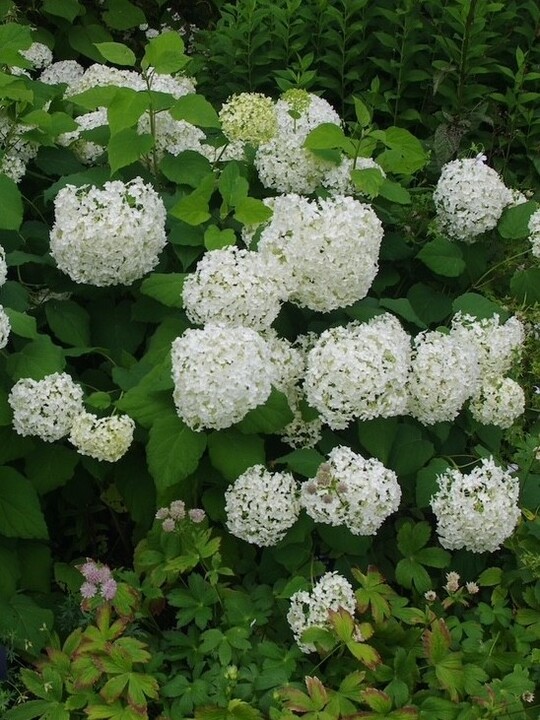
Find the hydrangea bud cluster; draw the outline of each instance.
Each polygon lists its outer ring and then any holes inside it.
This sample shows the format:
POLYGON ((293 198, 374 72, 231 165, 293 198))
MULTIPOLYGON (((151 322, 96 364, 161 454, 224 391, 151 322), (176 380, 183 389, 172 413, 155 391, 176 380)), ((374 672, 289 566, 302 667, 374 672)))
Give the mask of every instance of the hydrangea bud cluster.
POLYGON ((113 577, 110 569, 107 565, 99 564, 88 558, 85 563, 76 567, 82 574, 85 580, 81 586, 80 591, 83 600, 87 600, 98 596, 107 601, 113 600, 117 591, 117 584, 113 577))
POLYGON ((168 533, 173 532, 178 529, 183 521, 187 518, 192 522, 197 524, 202 522, 206 516, 204 510, 197 508, 192 508, 186 512, 185 503, 181 500, 175 500, 167 507, 161 507, 156 511, 155 518, 161 522, 163 531, 168 533))
POLYGON ((323 184, 326 172, 334 172, 335 165, 319 158, 302 146, 310 131, 322 123, 330 123, 340 126, 341 121, 337 113, 325 100, 303 90, 288 90, 275 105, 277 121, 277 133, 273 139, 260 145, 256 153, 255 164, 262 184, 266 187, 285 193, 312 194, 318 185, 323 184))
POLYGON ((287 288, 281 265, 276 257, 242 249, 232 246, 207 252, 199 262, 194 273, 187 277, 183 287, 183 304, 189 319, 196 324, 214 322, 234 326, 242 325, 257 330, 262 330, 269 327, 278 315, 282 302, 287 299, 287 288))
POLYGON ((325 629, 330 627, 328 614, 329 610, 337 611, 342 608, 354 616, 356 605, 356 598, 351 584, 342 576, 335 572, 328 572, 321 577, 314 586, 312 592, 298 591, 291 596, 290 606, 287 616, 287 620, 292 631, 296 642, 301 651, 305 653, 314 652, 317 648, 312 644, 303 642, 301 638, 304 631, 310 628, 316 627, 325 629))
POLYGON ((458 469, 450 469, 437 477, 439 490, 431 499, 431 507, 437 519, 437 532, 441 545, 448 549, 465 549, 478 553, 495 551, 513 532, 521 514, 518 506, 519 482, 510 472, 496 465, 492 458, 485 459, 468 474, 462 474, 458 469))
MULTIPOLYGON (((273 217, 261 232, 258 247, 259 252, 265 256, 272 255, 281 259, 290 275, 290 301, 297 305, 322 312, 326 312, 349 305, 366 296, 378 270, 378 257, 383 234, 382 224, 371 207, 347 196, 311 201, 294 194, 279 197, 268 203, 273 208, 273 217)), ((249 232, 244 235, 249 241, 249 232)))
POLYGON ((265 402, 270 395, 273 373, 268 345, 258 333, 250 328, 238 327, 227 327, 209 323, 204 329, 189 329, 172 343, 172 375, 174 382, 174 400, 179 417, 191 428, 198 431, 204 428, 224 429, 239 421, 252 409, 265 402))
POLYGON ((10 320, 4 309, 2 305, 0 305, 0 349, 5 348, 8 342, 11 330, 11 325, 10 320))
POLYGON ((298 518, 300 507, 296 482, 290 473, 269 472, 263 465, 256 465, 247 469, 225 492, 225 509, 227 516, 227 527, 233 535, 258 546, 272 546, 279 542, 298 518))
POLYGON ((451 239, 471 243, 476 242, 482 234, 495 228, 505 207, 513 203, 513 194, 505 185, 495 170, 485 164, 485 157, 481 155, 473 159, 454 160, 443 166, 440 177, 433 195, 437 216, 437 220, 441 228, 451 239))
POLYGON ((8 401, 13 411, 13 427, 18 434, 23 436, 34 435, 47 442, 52 442, 66 436, 70 433, 75 418, 84 411, 83 400, 83 390, 65 373, 55 373, 36 381, 30 378, 20 379, 13 387, 8 397, 8 401))
POLYGON ((116 462, 126 453, 132 443, 135 423, 128 415, 113 416, 100 418, 91 413, 82 412, 74 418, 69 437, 69 441, 74 445, 80 454, 89 456, 101 461, 116 462))
POLYGON ((531 252, 535 257, 540 258, 540 209, 537 209, 531 216, 528 223, 529 241, 531 245, 531 252))
POLYGON ((86 283, 97 286, 128 285, 152 270, 158 262, 158 256, 166 245, 165 222, 166 212, 162 199, 152 186, 138 177, 126 183, 118 180, 104 183, 103 188, 86 185, 79 187, 68 185, 60 190, 55 200, 55 222, 50 235, 51 254, 56 261, 59 268, 77 283, 86 283))
POLYGON ((463 406, 478 386, 480 372, 477 354, 473 346, 462 342, 454 333, 444 334, 437 331, 420 333, 415 339, 408 387, 409 397, 409 413, 425 425, 454 420, 463 406))
POLYGON ((368 420, 377 417, 388 417, 404 414, 407 409, 407 393, 406 388, 409 372, 411 349, 409 337, 395 317, 386 312, 364 324, 352 323, 345 327, 331 328, 323 332, 308 355, 308 359, 304 387, 309 405, 318 410, 324 421, 333 429, 344 429, 352 419, 368 420))
POLYGON ((401 490, 395 473, 387 468, 377 459, 366 459, 355 453, 348 446, 338 446, 331 451, 326 462, 320 466, 314 479, 303 482, 301 489, 301 502, 308 515, 318 522, 329 524, 334 526, 345 525, 354 535, 374 535, 387 517, 398 509, 401 497, 401 490))
POLYGON ((252 93, 246 92, 231 96, 222 107, 219 113, 219 118, 221 122, 222 131, 229 141, 235 142, 248 143, 254 146, 270 141, 277 133, 277 121, 275 108, 272 99, 260 93, 252 93))

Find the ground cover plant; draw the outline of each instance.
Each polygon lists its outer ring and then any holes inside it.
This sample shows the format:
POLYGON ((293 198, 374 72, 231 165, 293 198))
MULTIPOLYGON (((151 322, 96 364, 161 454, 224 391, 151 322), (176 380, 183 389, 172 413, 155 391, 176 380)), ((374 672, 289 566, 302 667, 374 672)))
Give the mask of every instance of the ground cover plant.
POLYGON ((539 376, 540 210, 538 186, 538 51, 531 34, 539 22, 533 2, 519 23, 515 5, 458 0, 447 3, 277 3, 271 24, 266 1, 192 6, 205 17, 205 31, 162 2, 47 0, 26 6, 0 2, 0 191, 0 458, 0 709, 4 720, 177 720, 188 717, 215 720, 375 718, 457 720, 537 717, 540 647, 540 473, 539 376))

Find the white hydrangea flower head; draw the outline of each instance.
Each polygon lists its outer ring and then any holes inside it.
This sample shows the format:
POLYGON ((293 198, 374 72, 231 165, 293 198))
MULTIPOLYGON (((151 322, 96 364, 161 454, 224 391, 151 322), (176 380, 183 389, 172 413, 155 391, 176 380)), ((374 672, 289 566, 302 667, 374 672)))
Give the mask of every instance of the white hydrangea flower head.
POLYGON ((135 90, 147 90, 147 85, 142 76, 135 71, 115 68, 107 65, 95 63, 91 65, 86 69, 81 77, 70 84, 65 92, 65 97, 71 97, 96 87, 105 87, 109 86, 126 87, 135 90))
POLYGON ((126 183, 118 180, 104 183, 103 188, 86 185, 79 187, 68 185, 60 190, 55 200, 55 222, 50 235, 51 253, 59 268, 77 283, 86 283, 97 286, 128 285, 142 277, 156 266, 160 254, 167 242, 165 231, 166 210, 161 198, 152 186, 138 177, 126 183))
POLYGON ((352 419, 368 420, 377 417, 389 417, 404 414, 407 410, 407 393, 406 388, 410 367, 411 347, 409 335, 405 332, 396 318, 388 312, 362 324, 354 322, 345 327, 335 327, 324 331, 309 353, 304 388, 309 405, 318 410, 323 420, 333 429, 344 429, 352 419))
POLYGON ((5 348, 9 340, 11 328, 10 320, 3 307, 4 306, 0 305, 0 349, 5 348))
POLYGON ((183 120, 175 120, 167 110, 155 115, 152 129, 149 114, 145 112, 138 121, 138 134, 151 133, 154 137, 154 148, 158 162, 167 152, 175 156, 187 150, 192 150, 206 156, 213 154, 214 149, 203 143, 206 138, 205 133, 194 125, 183 120))
POLYGON ((20 183, 26 172, 26 167, 29 161, 35 157, 39 148, 38 144, 25 138, 25 133, 32 129, 30 125, 24 125, 14 122, 4 111, 0 111, 0 172, 4 174, 16 183, 20 183))
POLYGON ((531 252, 535 257, 540 258, 540 209, 537 209, 531 216, 528 223, 529 239, 531 246, 531 252))
POLYGON ((465 475, 456 469, 450 469, 437 477, 439 490, 431 499, 431 507, 437 519, 437 532, 441 545, 450 550, 464 548, 476 553, 493 552, 513 533, 521 514, 518 506, 519 490, 519 481, 508 471, 496 465, 492 458, 485 459, 470 473, 465 475))
POLYGON ((115 462, 121 458, 127 451, 132 443, 135 424, 133 420, 127 415, 112 416, 101 418, 91 413, 82 412, 74 418, 69 437, 69 441, 73 444, 79 453, 96 459, 100 461, 115 462))
POLYGON ((461 339, 462 344, 474 346, 478 356, 482 376, 504 376, 509 372, 513 364, 519 360, 525 337, 524 327, 520 320, 514 316, 510 317, 505 323, 501 324, 499 315, 495 314, 490 318, 478 319, 469 315, 458 313, 452 320, 452 333, 461 339))
POLYGON ((401 489, 395 473, 387 468, 377 459, 366 459, 355 453, 346 445, 333 448, 328 457, 328 462, 322 463, 315 478, 304 482, 301 487, 301 502, 308 515, 318 522, 335 526, 344 525, 355 535, 374 535, 388 516, 398 509, 401 497, 401 489))
POLYGON ((105 151, 105 147, 81 137, 82 132, 100 127, 108 126, 107 108, 100 108, 96 110, 79 116, 74 119, 78 126, 76 130, 64 133, 58 136, 58 144, 70 148, 79 160, 85 164, 92 165, 105 151))
POLYGON ((52 85, 61 84, 72 85, 80 80, 84 73, 84 69, 76 60, 55 61, 43 70, 39 77, 40 82, 52 85))
POLYGON ((324 173, 321 179, 321 185, 326 189, 333 194, 349 195, 354 194, 362 194, 356 187, 351 178, 351 174, 352 170, 377 170, 383 178, 386 178, 386 174, 380 165, 374 160, 370 158, 359 157, 354 160, 348 157, 344 157, 339 164, 327 169, 324 173))
POLYGON ((223 105, 219 113, 223 133, 229 141, 247 143, 255 146, 269 141, 277 134, 277 118, 274 103, 272 99, 260 93, 254 93, 244 92, 230 97, 223 105))
POLYGON ((0 287, 4 285, 7 279, 7 274, 8 268, 7 270, 6 256, 4 248, 0 244, 0 287))
POLYGON ((475 347, 469 343, 465 343, 453 333, 446 334, 436 331, 420 333, 415 339, 408 387, 409 397, 409 413, 425 425, 431 425, 438 422, 452 421, 456 418, 464 404, 477 389, 480 379, 480 368, 475 347))
POLYGON ((290 301, 299 306, 322 312, 326 312, 349 305, 366 296, 377 273, 379 252, 383 234, 382 225, 372 207, 348 196, 339 196, 311 201, 294 194, 276 197, 269 206, 273 208, 273 216, 261 233, 257 251, 266 256, 271 255, 279 258, 291 274, 290 291, 290 301))
POLYGON ((454 160, 443 166, 440 177, 433 195, 439 225, 450 238, 473 244, 484 233, 495 228, 505 208, 513 202, 512 191, 506 187, 496 171, 484 163, 484 155, 473 159, 454 160))
POLYGON ((322 123, 331 123, 342 126, 339 116, 327 101, 306 91, 293 89, 286 92, 275 106, 277 122, 277 134, 269 141, 260 145, 255 156, 255 164, 261 181, 264 186, 285 193, 312 194, 321 183, 326 174, 334 172, 335 165, 316 156, 309 150, 302 146, 309 132, 322 123))
POLYGON ((188 318, 195 324, 215 322, 233 326, 242 325, 259 331, 269 327, 278 315, 282 304, 288 298, 287 285, 281 263, 276 257, 238 248, 234 246, 208 251, 199 262, 194 273, 187 277, 183 287, 183 302, 188 318))
POLYGON ((33 42, 28 49, 20 51, 20 54, 33 65, 33 69, 40 69, 45 68, 52 63, 53 56, 52 52, 48 46, 39 42, 33 42))
POLYGON ((296 642, 301 651, 305 653, 314 652, 317 648, 309 643, 302 642, 301 637, 305 630, 315 627, 326 629, 330 627, 328 612, 330 610, 336 611, 342 608, 354 616, 356 608, 356 600, 353 588, 347 580, 336 572, 329 572, 320 577, 314 586, 312 592, 300 591, 293 594, 290 600, 290 607, 286 617, 296 642))
POLYGON ((479 390, 472 398, 469 406, 472 416, 479 422, 486 425, 494 425, 507 430, 525 410, 525 395, 521 386, 511 378, 489 377, 484 379, 479 390))
POLYGON ((262 547, 275 545, 284 537, 287 531, 297 520, 300 510, 297 485, 291 473, 270 472, 262 465, 256 465, 247 469, 225 492, 225 511, 227 515, 227 527, 233 535, 258 546, 262 547))
MULTIPOLYGON (((151 91, 160 92, 168 94, 172 96, 177 100, 181 97, 196 92, 196 80, 192 77, 181 75, 169 75, 152 72, 150 81, 151 91)), ((144 87, 143 89, 147 89, 146 83, 143 79, 144 87)))
POLYGON ((21 378, 12 388, 8 398, 9 403, 13 411, 13 427, 18 434, 23 436, 34 435, 47 442, 52 442, 68 435, 71 429, 74 419, 84 410, 83 401, 83 392, 80 386, 76 384, 67 373, 55 373, 36 381, 30 378, 21 378))
POLYGON ((270 394, 273 375, 269 347, 263 338, 251 328, 229 327, 209 323, 204 329, 189 329, 172 343, 172 375, 175 387, 173 395, 179 417, 190 427, 197 431, 205 428, 224 429, 239 421, 252 409, 265 402, 270 394))
POLYGON ((286 395, 290 409, 293 413, 293 419, 280 433, 284 442, 295 448, 313 448, 321 438, 322 426, 322 420, 318 417, 306 420, 302 415, 301 404, 304 399, 304 395, 301 384, 305 373, 307 354, 299 345, 294 345, 284 338, 280 338, 274 330, 270 329, 263 334, 270 348, 273 373, 272 383, 275 388, 286 395))

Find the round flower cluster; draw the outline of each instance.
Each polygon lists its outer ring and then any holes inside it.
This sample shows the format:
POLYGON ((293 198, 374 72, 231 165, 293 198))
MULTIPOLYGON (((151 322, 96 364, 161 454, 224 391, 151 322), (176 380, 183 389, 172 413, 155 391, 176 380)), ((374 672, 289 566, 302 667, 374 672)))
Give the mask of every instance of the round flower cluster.
POLYGON ((469 408, 473 417, 480 423, 494 425, 505 429, 510 427, 513 423, 525 411, 525 393, 519 384, 510 378, 488 377, 482 384, 478 392, 472 397, 469 408))
POLYGON ((189 319, 196 324, 203 324, 207 322, 216 322, 234 326, 241 325, 259 330, 269 327, 279 313, 282 302, 287 299, 287 291, 280 261, 271 255, 264 256, 258 253, 230 246, 207 252, 199 262, 195 271, 187 277, 183 287, 183 303, 189 319))
POLYGON ((473 159, 454 160, 443 166, 440 177, 433 195, 439 224, 443 231, 452 239, 470 243, 476 242, 479 236, 495 227, 505 207, 513 203, 513 194, 504 184, 495 170, 484 164, 485 157, 481 155, 473 159))
POLYGON ((303 90, 290 90, 274 105, 277 121, 277 134, 269 141, 260 145, 256 153, 255 164, 261 181, 264 186, 285 193, 312 194, 317 186, 323 184, 326 173, 335 173, 335 164, 321 159, 302 146, 309 132, 322 123, 331 123, 340 126, 341 122, 336 112, 325 100, 303 90))
POLYGON ((65 147, 69 147, 79 160, 84 163, 90 165, 94 163, 105 151, 105 147, 94 142, 85 139, 82 135, 85 131, 92 130, 99 127, 106 127, 108 124, 107 111, 105 107, 98 110, 80 115, 74 119, 78 126, 76 130, 61 134, 58 138, 58 143, 65 147))
POLYGON ((362 194, 356 187, 351 178, 351 172, 354 170, 375 170, 380 173, 384 179, 386 174, 380 165, 374 160, 370 158, 359 157, 354 160, 352 158, 344 157, 339 164, 327 169, 321 180, 321 185, 326 189, 333 194, 343 194, 350 195, 356 193, 362 194))
POLYGON ((25 175, 27 163, 36 156, 39 146, 35 143, 26 139, 25 134, 32 129, 31 126, 19 124, 10 119, 4 111, 0 111, 0 172, 4 174, 16 183, 19 183, 25 175))
POLYGON ((269 205, 273 208, 273 217, 261 232, 258 249, 261 254, 277 256, 283 263, 290 278, 290 301, 299 306, 322 312, 326 312, 349 305, 366 296, 377 272, 379 250, 383 235, 382 224, 371 207, 347 196, 311 201, 293 194, 275 198, 269 205))
POLYGON ((4 309, 2 305, 0 305, 0 350, 7 346, 11 329, 11 325, 10 320, 4 309))
POLYGON ((227 527, 233 535, 258 546, 271 546, 279 542, 297 519, 300 511, 296 481, 290 473, 271 473, 262 465, 256 465, 247 469, 225 492, 225 509, 227 516, 227 527))
POLYGON ((265 402, 271 393, 272 371, 269 346, 255 330, 242 327, 226 327, 209 323, 204 329, 190 329, 172 343, 172 375, 174 382, 174 399, 179 417, 192 429, 199 430, 206 428, 221 429, 226 428, 241 420, 250 410, 265 402))
POLYGON ((277 121, 275 108, 272 99, 260 93, 250 93, 246 92, 231 96, 220 110, 219 115, 223 132, 229 141, 238 141, 256 146, 271 140, 277 132, 277 121))
POLYGON ((13 427, 18 434, 24 436, 35 435, 48 442, 53 442, 69 434, 75 418, 84 411, 83 402, 83 390, 65 373, 54 373, 38 381, 28 378, 20 379, 13 387, 7 399, 13 411, 13 427))
POLYGON ((55 200, 55 222, 50 235, 51 254, 60 269, 76 282, 102 286, 122 284, 129 285, 153 269, 158 261, 158 256, 166 244, 165 223, 166 212, 163 202, 151 185, 146 184, 138 177, 126 183, 119 181, 106 182, 103 188, 86 185, 79 187, 68 185, 60 190, 55 200))
POLYGON ((6 257, 4 248, 0 244, 0 288, 6 282, 7 278, 7 268, 6 257))
POLYGON ((20 54, 33 65, 33 69, 38 69, 45 68, 52 63, 53 56, 52 52, 48 46, 39 42, 33 42, 28 49, 20 51, 20 54))
POLYGON ((204 132, 194 125, 183 120, 175 120, 168 111, 155 114, 152 126, 149 113, 144 113, 138 121, 138 134, 149 133, 154 136, 154 147, 156 155, 158 161, 162 159, 166 152, 176 156, 187 150, 191 150, 206 156, 213 153, 213 149, 203 143, 206 137, 204 132))
POLYGON ((317 649, 313 644, 302 642, 301 638, 304 631, 311 627, 326 628, 330 627, 328 615, 329 610, 338 611, 341 607, 353 616, 356 608, 356 598, 351 584, 343 577, 336 572, 328 572, 321 577, 314 586, 312 592, 298 591, 291 597, 287 620, 300 650, 305 653, 313 652, 317 649))
POLYGON ((324 331, 308 355, 307 368, 304 387, 309 405, 317 409, 326 423, 333 429, 344 429, 352 419, 369 420, 379 416, 388 417, 404 414, 407 409, 407 396, 406 387, 409 371, 411 350, 409 337, 395 317, 386 312, 364 324, 352 323, 345 327, 335 327, 324 331))
POLYGON ((175 500, 167 507, 163 507, 159 508, 154 517, 161 522, 163 531, 168 533, 173 532, 178 529, 183 520, 187 517, 192 522, 197 524, 202 522, 206 516, 204 510, 197 508, 193 508, 188 511, 186 516, 185 503, 181 500, 175 500))
POLYGON ((520 511, 518 506, 519 482, 510 472, 496 465, 492 458, 483 458, 480 465, 467 475, 463 475, 458 469, 450 469, 437 477, 439 490, 431 499, 431 507, 437 519, 437 532, 441 545, 448 549, 465 549, 478 553, 495 551, 512 534, 520 516, 520 511))
POLYGON ((73 96, 96 87, 105 87, 110 86, 125 87, 137 91, 147 91, 150 85, 152 91, 167 93, 177 99, 187 94, 195 92, 195 84, 192 78, 181 76, 160 75, 154 72, 148 74, 148 80, 137 72, 129 70, 123 70, 105 65, 93 64, 86 69, 81 77, 70 85, 66 91, 66 96, 73 96))
POLYGON ((82 412, 74 418, 69 437, 69 441, 74 445, 80 454, 89 456, 101 461, 114 462, 118 460, 126 453, 132 442, 135 423, 129 416, 125 415, 100 418, 91 413, 82 412))
POLYGON ((92 560, 87 558, 86 562, 77 568, 85 578, 85 582, 81 585, 80 592, 83 599, 89 599, 99 595, 104 599, 108 601, 114 599, 117 591, 117 584, 113 577, 109 566, 99 564, 92 560))
POLYGON ((437 331, 420 333, 415 339, 408 389, 409 395, 409 413, 425 425, 454 420, 465 403, 477 389, 479 380, 479 372, 478 357, 474 347, 470 344, 465 343, 453 333, 445 334, 437 331))
POLYGON ((42 71, 39 77, 40 82, 52 85, 60 84, 73 85, 81 79, 84 73, 84 68, 77 62, 73 60, 65 60, 52 63, 42 71))
POLYGON ((532 253, 535 257, 540 258, 540 209, 534 212, 531 216, 529 220, 528 226, 529 236, 529 241, 531 244, 531 249, 532 253))
POLYGON ((511 317, 502 325, 497 314, 489 318, 479 320, 471 316, 458 313, 452 320, 452 333, 460 338, 462 345, 470 345, 474 347, 477 353, 482 377, 493 376, 502 376, 510 370, 514 362, 519 359, 525 336, 523 324, 515 317, 511 317))
POLYGON ((387 517, 398 509, 401 497, 401 491, 396 474, 376 459, 365 459, 346 446, 338 446, 331 451, 326 462, 319 467, 316 477, 303 483, 301 490, 301 502, 308 515, 318 522, 334 525, 346 525, 354 535, 374 535, 387 517))

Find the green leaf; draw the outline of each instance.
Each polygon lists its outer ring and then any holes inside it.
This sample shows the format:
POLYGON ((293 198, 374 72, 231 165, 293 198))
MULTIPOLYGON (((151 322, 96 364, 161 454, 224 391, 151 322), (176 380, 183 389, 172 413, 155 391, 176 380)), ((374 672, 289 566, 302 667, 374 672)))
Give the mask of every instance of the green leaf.
POLYGON ((540 268, 532 268, 524 271, 519 270, 515 272, 510 282, 510 287, 512 295, 520 302, 528 306, 532 306, 536 303, 540 302, 540 268))
POLYGON ((285 463, 290 470, 310 479, 315 476, 320 465, 325 462, 325 457, 316 450, 309 448, 301 448, 294 451, 283 456, 276 458, 275 462, 285 463))
POLYGON ((25 650, 25 644, 29 641, 34 652, 42 648, 47 639, 47 635, 42 629, 44 624, 49 630, 53 628, 54 619, 52 611, 40 607, 28 596, 21 594, 15 594, 7 601, 0 600, 0 636, 13 638, 15 649, 25 650))
MULTIPOLYGON (((101 25, 93 24, 87 25, 75 25, 68 30, 68 37, 69 43, 73 49, 85 56, 90 58, 96 62, 102 63, 102 58, 101 54, 96 47, 97 43, 113 41, 113 36, 101 25)), ((64 1, 58 0, 59 3, 64 1)))
POLYGON ((249 434, 256 433, 277 433, 293 420, 293 414, 289 406, 286 396, 282 393, 273 388, 269 397, 265 403, 254 409, 249 411, 243 419, 237 425, 238 430, 243 433, 249 434))
POLYGON ((131 128, 137 124, 140 117, 149 107, 149 99, 148 94, 138 92, 129 88, 119 88, 108 104, 108 110, 107 114, 111 135, 112 136, 127 128, 131 128))
POLYGON ((421 429, 415 425, 404 422, 398 426, 396 435, 389 458, 389 466, 394 469, 398 475, 408 475, 416 472, 425 465, 428 460, 432 457, 435 451, 433 444, 429 441, 423 438, 423 434, 421 429))
POLYGON ((260 200, 251 197, 247 197, 236 204, 234 216, 237 221, 245 225, 250 225, 265 222, 271 218, 272 214, 272 210, 260 200))
POLYGON ((180 199, 170 210, 170 214, 190 225, 199 225, 207 221, 211 216, 209 208, 209 202, 215 188, 215 179, 213 175, 209 175, 202 180, 197 188, 190 194, 180 199))
POLYGON ((47 527, 42 513, 37 494, 30 481, 19 473, 9 467, 0 467, 0 534, 9 537, 14 537, 30 539, 48 539, 47 527))
POLYGON ((380 170, 376 168, 368 168, 358 169, 356 168, 351 171, 350 176, 357 190, 371 197, 376 197, 379 193, 380 189, 383 184, 385 179, 380 170))
POLYGON ((73 22, 78 15, 83 15, 85 11, 83 6, 76 0, 43 0, 43 4, 42 9, 47 13, 56 16, 64 18, 70 22, 73 22))
POLYGON ((79 461, 80 457, 76 451, 58 444, 50 444, 42 443, 31 453, 25 457, 25 473, 38 493, 42 495, 66 484, 73 476, 74 470, 79 461))
POLYGON ((264 440, 257 435, 245 435, 233 429, 228 429, 211 433, 208 437, 208 445, 210 461, 213 467, 217 469, 228 481, 235 481, 245 470, 254 465, 265 464, 266 460, 264 445, 264 440))
POLYGON ((491 567, 484 570, 479 576, 477 580, 478 585, 482 587, 487 586, 494 586, 500 584, 502 577, 503 572, 501 568, 497 567, 491 567))
POLYGON ((359 440, 365 449, 372 455, 386 465, 389 461, 392 447, 398 431, 398 423, 397 418, 376 418, 374 419, 357 423, 359 440))
POLYGON ((36 339, 38 336, 36 320, 34 317, 10 308, 5 308, 5 312, 9 318, 11 327, 11 332, 20 337, 31 339, 36 339))
POLYGON ((404 558, 398 562, 395 571, 396 581, 405 588, 410 589, 414 586, 418 592, 424 592, 431 587, 431 581, 429 575, 422 565, 413 558, 404 558))
POLYGON ((90 318, 88 312, 80 305, 71 300, 49 300, 45 306, 45 312, 49 326, 59 340, 71 346, 87 347, 91 345, 90 326, 90 318))
POLYGON ((531 216, 538 207, 536 202, 529 201, 513 207, 509 207, 504 210, 497 226, 497 230, 502 238, 515 240, 528 238, 529 234, 528 224, 531 216))
POLYGON ((0 211, 0 228, 8 230, 19 230, 23 219, 23 206, 21 194, 16 184, 4 174, 0 172, 0 195, 2 198, 2 203, 0 211))
POLYGON ((374 131, 372 135, 383 142, 388 149, 377 156, 376 161, 385 171, 397 174, 410 175, 424 167, 428 160, 428 156, 420 141, 416 138, 408 131, 402 128, 395 127, 391 127, 384 131, 374 131))
POLYGON ((108 150, 108 159, 112 174, 121 168, 131 164, 137 161, 144 155, 148 154, 154 145, 154 140, 152 135, 145 133, 139 135, 135 129, 129 128, 125 128, 112 136, 109 143, 108 150))
POLYGON ((196 151, 191 150, 187 150, 176 156, 166 154, 161 161, 160 168, 165 177, 179 185, 185 184, 191 187, 196 188, 205 177, 213 175, 212 171, 212 167, 208 159, 196 151))
POLYGON ((451 560, 451 556, 449 552, 437 547, 421 548, 416 554, 415 557, 418 562, 429 567, 442 568, 447 567, 451 560))
POLYGON ((380 186, 378 194, 392 202, 405 205, 412 202, 410 192, 398 183, 390 180, 387 177, 380 186))
POLYGON ((96 47, 104 59, 115 64, 125 66, 134 66, 136 62, 136 57, 132 50, 127 46, 121 43, 115 42, 105 42, 103 43, 95 43, 96 47))
POLYGON ((420 260, 429 268, 437 274, 447 277, 457 277, 462 274, 466 266, 461 250, 457 245, 442 237, 438 237, 425 245, 415 257, 420 260))
POLYGON ((230 228, 221 230, 215 225, 211 225, 205 230, 204 237, 204 244, 207 250, 221 249, 230 245, 234 245, 236 242, 236 233, 230 228))
POLYGON ((20 564, 16 553, 11 549, 4 547, 0 544, 0 565, 2 568, 2 573, 0 573, 0 597, 8 598, 16 592, 18 582, 21 572, 20 564))
POLYGON ((184 54, 184 44, 180 36, 177 32, 166 32, 152 38, 148 44, 141 64, 143 69, 154 68, 158 74, 169 74, 177 72, 186 66, 188 59, 184 54))
POLYGON ((192 474, 197 468, 200 460, 205 450, 207 441, 205 433, 192 431, 175 415, 171 414, 157 419, 150 430, 147 448, 147 457, 149 470, 154 479, 158 493, 163 491, 192 474))
POLYGON ((417 283, 411 287, 407 295, 410 302, 417 315, 427 324, 440 322, 452 314, 452 302, 450 298, 439 291, 434 289, 423 283, 417 283))
POLYGON ((54 345, 48 336, 40 336, 35 340, 27 344, 20 352, 11 354, 6 361, 6 367, 10 375, 14 381, 27 377, 35 380, 39 380, 50 374, 57 372, 62 372, 65 366, 65 358, 63 352, 58 346, 54 345))
POLYGON ((103 13, 103 19, 108 26, 115 30, 127 30, 147 22, 144 12, 137 6, 127 0, 115 0, 109 3, 109 9, 103 13))
POLYGON ((184 120, 194 125, 201 127, 216 128, 220 128, 220 122, 217 114, 212 105, 201 95, 190 93, 179 98, 169 111, 172 117, 177 120, 184 120))
POLYGON ((390 298, 381 298, 379 302, 380 306, 388 309, 393 313, 412 323, 421 329, 425 329, 426 325, 418 316, 414 310, 409 300, 405 298, 400 298, 396 299, 390 298))
POLYGON ((184 283, 187 276, 185 273, 153 273, 143 280, 140 290, 142 294, 153 298, 166 306, 180 308, 183 306, 182 293, 184 283))
POLYGON ((3 720, 33 720, 39 717, 44 718, 42 717, 50 718, 49 711, 57 704, 55 701, 43 700, 29 700, 20 705, 10 709, 5 714, 3 720))
POLYGON ((430 506, 431 498, 437 493, 438 489, 437 476, 445 473, 449 466, 448 462, 440 458, 433 458, 427 466, 418 471, 416 478, 416 503, 419 508, 426 508, 430 506))
POLYGON ((350 139, 346 137, 342 129, 337 125, 333 123, 322 123, 316 127, 309 133, 304 142, 304 147, 311 150, 321 150, 341 148, 347 151, 351 151, 351 146, 354 154, 354 148, 350 139))
MULTIPOLYGON (((18 51, 28 49, 32 43, 32 38, 29 26, 15 23, 5 23, 0 26, 0 63, 8 65, 20 65, 22 58, 18 51)), ((5 80, 10 81, 9 77, 5 80)))
POLYGON ((359 97, 353 96, 355 111, 356 118, 361 127, 364 128, 368 127, 371 123, 372 119, 372 114, 368 107, 367 107, 359 97))
POLYGON ((452 304, 453 312, 467 314, 479 319, 486 319, 491 318, 494 314, 498 314, 503 322, 509 318, 509 313, 500 306, 487 298, 476 293, 465 293, 454 300, 452 304))

